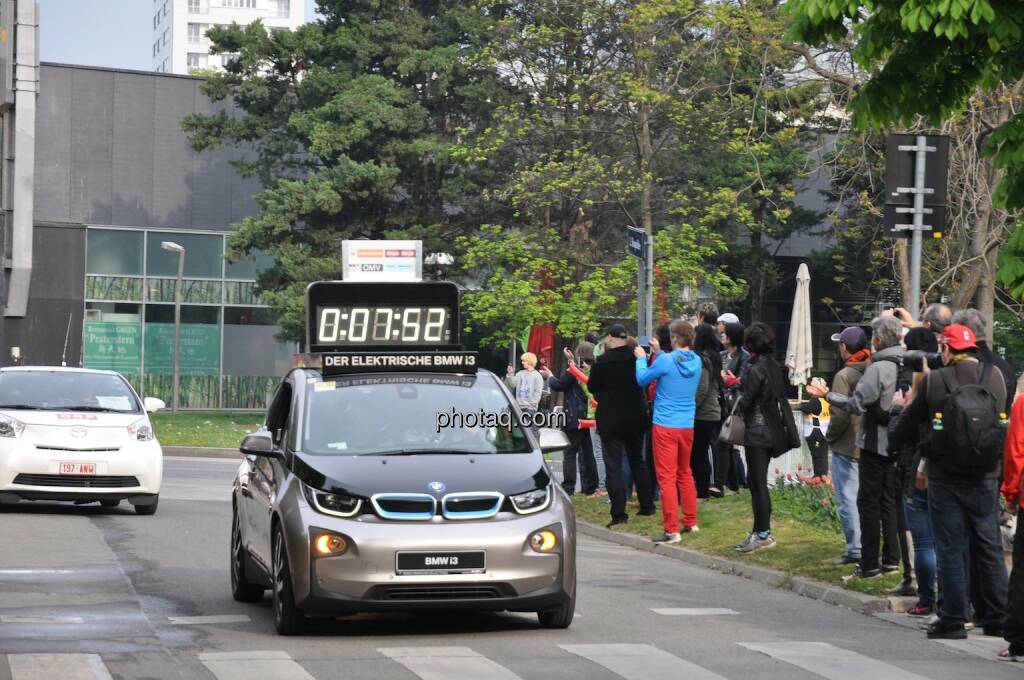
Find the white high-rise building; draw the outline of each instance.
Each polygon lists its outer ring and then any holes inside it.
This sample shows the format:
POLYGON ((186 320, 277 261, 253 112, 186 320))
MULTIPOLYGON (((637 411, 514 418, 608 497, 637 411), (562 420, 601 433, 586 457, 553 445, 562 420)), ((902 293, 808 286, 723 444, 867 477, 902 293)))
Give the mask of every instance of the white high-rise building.
POLYGON ((207 29, 215 25, 225 25, 235 22, 244 25, 260 18, 268 30, 293 30, 304 22, 304 0, 153 0, 153 69, 159 72, 186 74, 194 69, 219 68, 234 55, 209 55, 210 43, 206 36, 207 29))

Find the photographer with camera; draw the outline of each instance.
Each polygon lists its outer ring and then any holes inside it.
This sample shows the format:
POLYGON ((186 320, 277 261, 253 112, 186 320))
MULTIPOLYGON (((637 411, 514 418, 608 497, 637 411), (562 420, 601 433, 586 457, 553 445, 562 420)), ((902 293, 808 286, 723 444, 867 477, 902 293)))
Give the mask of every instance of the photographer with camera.
POLYGON ((898 319, 904 327, 909 328, 922 327, 937 335, 941 334, 944 329, 952 323, 952 311, 946 304, 934 303, 926 307, 919 323, 905 308, 897 307, 883 311, 882 316, 892 316, 898 319))
POLYGON ((908 404, 902 393, 893 400, 894 412, 898 412, 888 441, 893 451, 915 442, 921 426, 931 422, 927 445, 920 450, 925 458, 917 482, 918 488, 927 488, 942 602, 939 609, 939 619, 926 630, 929 639, 966 639, 965 625, 968 621, 968 563, 977 586, 970 595, 974 605, 974 619, 985 635, 1002 636, 1007 602, 1007 579, 999 527, 998 481, 1007 419, 1004 410, 1007 388, 1000 372, 979 361, 975 333, 968 327, 954 323, 943 330, 938 343, 946 367, 923 376, 908 404))
POLYGON ((889 456, 887 426, 891 401, 896 390, 901 361, 902 324, 891 315, 877 317, 871 322, 873 355, 871 363, 864 372, 851 396, 822 390, 812 385, 806 391, 813 396, 825 396, 835 412, 841 410, 861 418, 856 443, 860 451, 859 468, 859 486, 857 500, 861 530, 861 558, 858 568, 846 580, 858 578, 871 579, 898 570, 900 557, 897 541, 897 520, 896 507, 898 484, 894 459, 889 456), (880 543, 883 547, 884 555, 880 561, 880 543))

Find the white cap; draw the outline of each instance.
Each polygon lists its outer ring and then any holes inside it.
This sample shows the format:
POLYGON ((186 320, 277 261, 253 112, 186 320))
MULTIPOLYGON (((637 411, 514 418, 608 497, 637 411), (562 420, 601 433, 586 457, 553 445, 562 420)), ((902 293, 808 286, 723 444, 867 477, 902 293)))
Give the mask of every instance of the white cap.
POLYGON ((720 323, 740 323, 739 317, 732 313, 723 313, 718 317, 717 322, 720 323))

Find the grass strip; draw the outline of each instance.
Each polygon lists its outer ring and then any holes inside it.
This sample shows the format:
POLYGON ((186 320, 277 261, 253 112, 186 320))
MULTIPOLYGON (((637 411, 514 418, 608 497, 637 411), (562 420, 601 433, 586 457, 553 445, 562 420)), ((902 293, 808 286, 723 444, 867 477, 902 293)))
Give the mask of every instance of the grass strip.
POLYGON ((149 415, 156 435, 162 446, 189 447, 208 447, 237 449, 243 437, 248 433, 258 429, 263 419, 263 415, 259 413, 203 412, 180 412, 176 414, 163 412, 149 415))
MULTIPOLYGON (((885 598, 887 589, 896 585, 901 577, 896 573, 874 580, 852 580, 843 584, 840 578, 853 572, 854 565, 834 566, 833 560, 842 555, 845 545, 842 534, 809 522, 803 517, 806 511, 790 499, 773 494, 772 532, 777 542, 775 547, 744 555, 736 552, 734 546, 744 540, 753 525, 750 493, 743 489, 739 494, 700 503, 698 510, 699 533, 683 535, 683 546, 709 554, 740 561, 748 561, 757 565, 837 585, 859 592, 885 598)), ((614 526, 613 530, 654 539, 663 533, 660 510, 654 517, 637 516, 638 505, 630 502, 628 509, 630 516, 628 524, 614 526)), ((579 520, 603 526, 610 520, 609 507, 604 500, 577 495, 573 499, 579 520)))

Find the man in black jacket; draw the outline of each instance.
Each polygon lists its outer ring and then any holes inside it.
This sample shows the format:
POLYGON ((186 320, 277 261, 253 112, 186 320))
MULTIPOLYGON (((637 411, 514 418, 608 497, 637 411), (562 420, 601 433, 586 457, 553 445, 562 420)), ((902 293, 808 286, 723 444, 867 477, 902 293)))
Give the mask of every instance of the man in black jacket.
POLYGON ((1008 415, 1012 410, 1013 402, 1015 394, 1013 389, 1016 384, 1016 377, 1012 368, 1004 358, 990 348, 987 342, 987 323, 985 318, 978 309, 970 308, 953 313, 953 323, 964 325, 971 329, 975 335, 977 348, 977 359, 983 364, 991 364, 1002 374, 1005 386, 1007 386, 1007 397, 1005 403, 1005 411, 1008 415))
POLYGON ((596 414, 597 429, 601 440, 606 474, 606 485, 611 503, 611 521, 609 527, 627 522, 626 498, 622 472, 622 457, 624 449, 635 481, 640 504, 640 515, 655 515, 651 477, 642 457, 644 433, 648 425, 647 412, 642 388, 636 382, 633 350, 625 327, 620 324, 613 324, 608 331, 606 342, 607 350, 597 358, 589 377, 588 388, 598 403, 596 414))
MULTIPOLYGON (((998 524, 998 478, 1002 468, 997 461, 986 472, 967 471, 951 466, 952 453, 944 446, 930 445, 921 451, 929 458, 919 474, 918 489, 927 486, 938 569, 938 582, 942 597, 939 609, 940 619, 927 629, 928 638, 963 639, 967 637, 964 623, 968 622, 968 600, 973 601, 975 623, 980 625, 985 635, 1002 637, 1007 603, 1007 579, 998 524), (975 583, 968 589, 968 577, 975 583)), ((976 339, 967 326, 953 324, 944 329, 939 341, 945 365, 942 370, 928 373, 915 389, 910 403, 905 405, 901 396, 894 401, 894 412, 899 414, 890 425, 889 445, 893 451, 912 442, 919 436, 919 426, 932 422, 931 439, 950 426, 950 419, 942 419, 948 396, 959 385, 983 384, 999 409, 1005 403, 1006 387, 1001 374, 978 360, 976 339)))
MULTIPOLYGON (((561 377, 555 377, 546 367, 540 369, 542 377, 546 379, 551 390, 565 393, 564 406, 566 421, 563 430, 569 438, 570 444, 563 454, 563 489, 571 496, 575 493, 577 465, 578 457, 581 489, 585 495, 592 495, 597 491, 598 479, 596 463, 589 431, 579 427, 579 421, 586 418, 588 410, 588 398, 574 375, 567 370, 561 377)), ((593 353, 593 346, 589 343, 582 343, 578 349, 580 356, 593 353)), ((576 361, 576 356, 568 349, 564 349, 566 359, 572 366, 576 361)))

